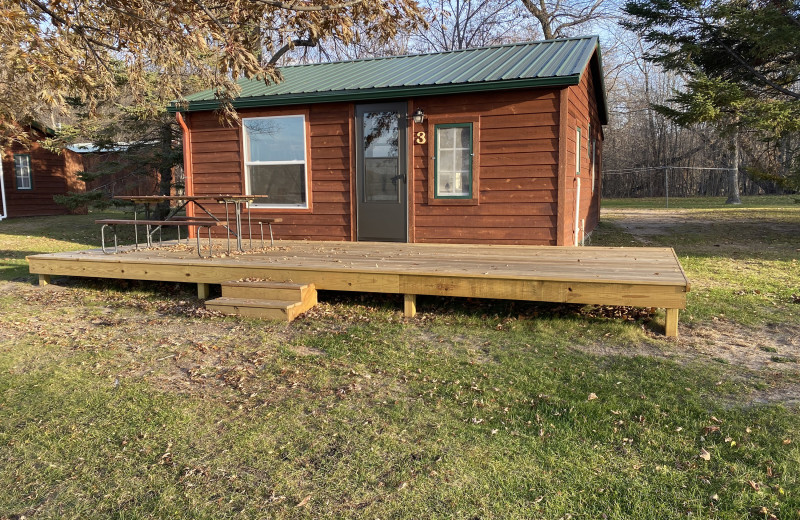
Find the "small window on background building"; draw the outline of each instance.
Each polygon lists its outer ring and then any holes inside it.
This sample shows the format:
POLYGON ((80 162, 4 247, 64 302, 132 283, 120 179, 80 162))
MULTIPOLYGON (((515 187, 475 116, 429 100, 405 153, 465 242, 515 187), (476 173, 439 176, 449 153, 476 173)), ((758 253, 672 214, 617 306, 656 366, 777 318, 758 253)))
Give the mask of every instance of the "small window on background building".
POLYGON ((461 199, 472 199, 472 181, 473 177, 472 166, 472 145, 473 141, 472 130, 472 123, 435 124, 435 191, 434 196, 438 198, 461 199))
POLYGON ((14 155, 14 160, 16 187, 19 190, 32 190, 32 176, 30 156, 25 154, 14 155))
POLYGON ((245 165, 246 187, 248 195, 264 195, 264 198, 257 198, 251 206, 262 208, 308 208, 308 189, 306 155, 305 116, 301 115, 243 118, 245 149, 245 165))

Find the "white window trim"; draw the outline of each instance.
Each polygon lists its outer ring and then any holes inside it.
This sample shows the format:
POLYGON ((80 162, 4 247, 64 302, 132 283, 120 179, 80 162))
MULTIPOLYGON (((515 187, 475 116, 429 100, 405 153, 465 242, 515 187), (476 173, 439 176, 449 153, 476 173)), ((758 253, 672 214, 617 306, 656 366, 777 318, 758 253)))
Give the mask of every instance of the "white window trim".
POLYGON ((581 149, 580 151, 581 143, 581 128, 576 126, 576 173, 575 171, 576 176, 580 176, 581 170, 581 149))
POLYGON ((33 189, 32 180, 32 162, 29 154, 15 154, 14 159, 15 181, 16 189, 22 191, 28 191, 33 189), (27 159, 26 170, 25 175, 21 175, 17 163, 17 157, 26 157, 27 159), (20 187, 20 179, 25 179, 26 187, 20 187))
POLYGON ((247 206, 257 209, 308 209, 310 197, 310 181, 308 167, 308 149, 307 142, 308 136, 306 130, 306 118, 304 113, 284 115, 242 118, 242 129, 243 141, 245 193, 251 196, 250 177, 248 170, 249 166, 272 165, 304 164, 305 188, 305 203, 301 204, 269 204, 253 202, 247 206), (298 117, 302 118, 303 134, 303 146, 304 160, 300 161, 296 160, 292 161, 249 161, 246 159, 250 156, 249 149, 249 138, 245 124, 245 120, 262 120, 286 118, 296 118, 298 117))

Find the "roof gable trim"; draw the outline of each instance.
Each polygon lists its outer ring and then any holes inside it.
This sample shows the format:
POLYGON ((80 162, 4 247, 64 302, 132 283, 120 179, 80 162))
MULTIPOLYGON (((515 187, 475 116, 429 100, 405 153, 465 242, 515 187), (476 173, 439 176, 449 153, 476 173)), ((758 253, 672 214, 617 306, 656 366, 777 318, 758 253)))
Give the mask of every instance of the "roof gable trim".
MULTIPOLYGON (((233 104, 235 108, 248 108, 313 103, 353 101, 431 96, 438 95, 505 90, 536 87, 561 87, 578 85, 582 75, 575 74, 567 76, 512 80, 503 80, 484 82, 435 85, 394 87, 366 89, 260 96, 234 99, 233 104)), ((205 100, 203 101, 192 101, 187 104, 173 103, 168 108, 170 113, 213 110, 219 107, 218 100, 205 100)))

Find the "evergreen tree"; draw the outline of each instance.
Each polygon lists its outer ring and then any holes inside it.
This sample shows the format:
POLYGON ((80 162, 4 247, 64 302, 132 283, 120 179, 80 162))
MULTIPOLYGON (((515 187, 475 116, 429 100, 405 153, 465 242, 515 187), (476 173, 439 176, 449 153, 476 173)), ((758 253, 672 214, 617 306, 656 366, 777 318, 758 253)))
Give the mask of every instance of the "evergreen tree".
POLYGON ((653 47, 647 58, 668 70, 681 73, 686 79, 684 87, 672 100, 674 106, 658 108, 681 125, 712 124, 731 141, 731 153, 729 203, 738 203, 738 187, 739 135, 745 129, 754 131, 776 151, 781 150, 786 174, 790 175, 796 187, 800 187, 800 164, 794 151, 798 144, 797 135, 800 130, 800 0, 630 0, 625 7, 626 13, 632 17, 624 26, 641 34, 653 47))

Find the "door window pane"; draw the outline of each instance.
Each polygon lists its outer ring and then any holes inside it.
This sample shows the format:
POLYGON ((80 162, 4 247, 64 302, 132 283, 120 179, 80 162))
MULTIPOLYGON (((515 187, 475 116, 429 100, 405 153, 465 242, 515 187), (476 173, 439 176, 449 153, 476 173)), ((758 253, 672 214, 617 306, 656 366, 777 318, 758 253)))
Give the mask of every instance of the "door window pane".
POLYGON ((367 112, 363 114, 364 164, 364 202, 399 202, 401 197, 399 149, 399 113, 394 111, 383 111, 381 112, 367 112))
POLYGON ((436 125, 435 130, 436 135, 435 166, 436 172, 435 196, 443 198, 470 198, 472 194, 472 124, 459 124, 457 125, 436 125))
POLYGON ((364 161, 365 171, 365 180, 364 184, 365 198, 366 202, 385 201, 399 201, 399 183, 400 177, 398 173, 398 159, 394 158, 371 158, 367 157, 364 161))
POLYGON ((30 159, 30 155, 14 155, 14 161, 16 184, 17 190, 28 190, 32 189, 32 180, 30 159))
POLYGON ((253 207, 293 207, 306 208, 308 204, 308 189, 306 155, 305 116, 301 115, 291 116, 263 117, 242 119, 245 137, 245 167, 247 179, 247 195, 265 196, 254 200, 253 207))
POLYGON ((399 138, 398 125, 398 121, 399 113, 392 111, 387 111, 383 112, 364 112, 363 119, 364 153, 364 157, 398 157, 399 138))

